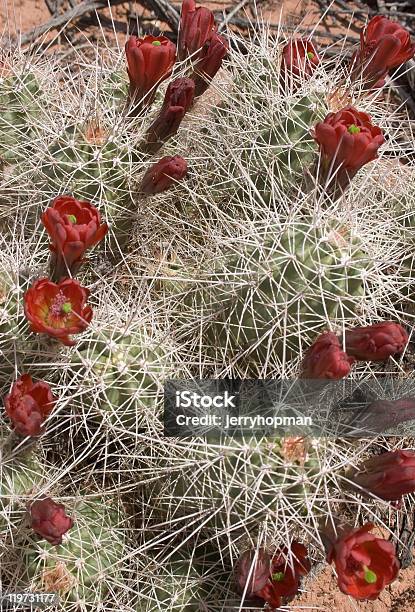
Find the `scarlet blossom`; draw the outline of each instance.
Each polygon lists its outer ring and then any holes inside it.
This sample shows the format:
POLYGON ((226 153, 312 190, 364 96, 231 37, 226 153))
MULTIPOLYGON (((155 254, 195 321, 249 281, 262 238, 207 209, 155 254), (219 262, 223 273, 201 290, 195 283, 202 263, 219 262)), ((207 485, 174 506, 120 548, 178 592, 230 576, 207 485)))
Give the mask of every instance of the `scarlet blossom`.
POLYGON ((30 506, 31 525, 33 530, 39 535, 53 545, 58 545, 62 543, 62 536, 73 527, 74 522, 70 517, 66 515, 65 509, 63 505, 57 503, 50 498, 45 498, 36 501, 30 506))
POLYGON ((246 593, 247 597, 251 597, 265 586, 269 579, 271 572, 271 556, 262 548, 257 551, 253 550, 248 550, 243 553, 239 559, 235 573, 235 579, 237 588, 240 593, 246 593))
POLYGON ((295 39, 288 42, 283 49, 282 54, 282 67, 283 73, 297 77, 311 76, 320 62, 320 58, 314 45, 310 40, 302 39, 295 39))
POLYGON ((35 282, 24 295, 24 307, 25 315, 30 324, 32 332, 43 333, 55 338, 67 346, 71 346, 76 343, 69 336, 85 331, 92 318, 93 313, 91 307, 86 305, 89 294, 89 290, 81 286, 79 282, 73 279, 66 279, 56 284, 44 277, 35 282))
POLYGON ((336 569, 339 589, 344 593, 353 597, 357 600, 373 600, 377 598, 382 590, 396 579, 399 571, 399 564, 393 543, 369 533, 375 525, 369 523, 361 527, 354 529, 343 534, 333 543, 327 558, 329 563, 334 562, 336 569))
POLYGON ((360 467, 357 473, 353 475, 353 482, 363 489, 387 501, 400 501, 403 495, 415 492, 415 452, 407 450, 397 450, 384 453, 371 458, 364 461, 360 467))
POLYGON ((382 15, 377 15, 371 19, 360 35, 360 48, 353 58, 352 63, 354 67, 352 75, 353 78, 362 78, 369 87, 381 86, 388 71, 406 62, 415 55, 415 44, 411 43, 410 33, 404 27, 382 15))
POLYGON ((136 105, 132 112, 136 114, 144 107, 150 105, 153 101, 155 97, 157 88, 161 82, 168 78, 170 75, 176 59, 176 47, 169 39, 163 36, 155 37, 150 35, 143 38, 139 38, 132 36, 128 39, 125 46, 128 68, 128 74, 130 81, 130 103, 136 105))
POLYGON ((171 187, 175 182, 183 179, 187 173, 187 162, 181 156, 177 155, 175 156, 167 156, 161 159, 155 164, 148 169, 144 176, 140 187, 140 191, 148 195, 156 194, 164 191, 171 187))
POLYGON ((329 113, 324 121, 316 124, 313 135, 319 146, 321 157, 320 179, 325 187, 332 179, 343 190, 361 167, 378 157, 378 149, 384 142, 384 137, 381 129, 371 123, 370 117, 366 113, 358 111, 351 105, 335 113, 329 113))
POLYGON ((212 80, 219 70, 222 64, 223 59, 225 58, 228 52, 228 42, 223 36, 213 33, 212 37, 206 42, 199 56, 199 60, 191 77, 195 83, 195 97, 202 95, 208 88, 212 80))
POLYGON ((354 328, 345 332, 345 345, 347 354, 353 356, 358 360, 367 361, 383 361, 395 354, 399 354, 403 352, 408 342, 408 335, 405 329, 401 325, 391 321, 387 321, 368 326, 354 328))
POLYGON ((199 54, 205 43, 211 39, 212 35, 216 30, 213 13, 208 9, 204 7, 196 7, 195 0, 183 0, 182 4, 178 40, 178 57, 180 61, 184 61, 187 57, 191 57, 194 61, 198 59, 199 54))
POLYGON ((365 432, 378 433, 382 433, 393 428, 406 421, 415 421, 415 399, 407 398, 408 399, 390 400, 378 400, 369 404, 365 413, 362 423, 365 432))
POLYGON ((170 137, 176 134, 183 119, 186 113, 193 104, 195 85, 193 80, 186 78, 178 78, 170 83, 166 92, 163 105, 158 116, 149 129, 146 136, 146 151, 153 153, 157 151, 170 137))
POLYGON ((272 560, 271 567, 271 574, 265 586, 254 594, 256 597, 261 599, 273 608, 277 609, 281 606, 284 600, 289 600, 295 596, 298 591, 300 584, 300 577, 308 574, 311 568, 307 550, 305 546, 298 542, 293 542, 289 550, 286 546, 276 554, 272 560))
POLYGON ((307 351, 302 364, 302 378, 315 379, 330 379, 335 380, 342 379, 350 373, 351 367, 355 360, 354 358, 349 356, 342 350, 339 339, 333 332, 324 332, 314 342, 307 351))
POLYGON ((70 196, 59 196, 53 201, 51 206, 42 214, 41 220, 47 231, 51 240, 50 248, 54 255, 54 271, 55 281, 67 276, 69 274, 75 275, 81 265, 86 251, 101 241, 109 230, 106 223, 101 224, 100 214, 97 208, 87 201, 80 201, 70 196))
POLYGON ((50 387, 46 382, 42 381, 33 382, 30 375, 24 374, 15 381, 10 392, 5 398, 4 402, 7 415, 10 419, 16 432, 23 436, 38 436, 42 431, 42 426, 44 421, 54 408, 56 399, 53 395, 50 387))

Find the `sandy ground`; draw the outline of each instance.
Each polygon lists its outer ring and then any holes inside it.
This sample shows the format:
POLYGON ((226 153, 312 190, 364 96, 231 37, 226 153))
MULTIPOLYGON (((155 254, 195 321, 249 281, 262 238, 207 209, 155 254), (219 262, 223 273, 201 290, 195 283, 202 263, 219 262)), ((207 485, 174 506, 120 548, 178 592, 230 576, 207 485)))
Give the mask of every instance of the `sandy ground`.
POLYGON ((291 605, 291 610, 317 610, 327 612, 355 612, 359 611, 370 612, 410 612, 415 610, 415 567, 413 566, 405 570, 401 570, 397 580, 382 592, 377 600, 369 602, 358 602, 343 594, 338 590, 334 573, 331 567, 327 566, 308 586, 307 590, 296 598, 291 605))
MULTIPOLYGON (((17 33, 25 32, 49 20, 51 15, 44 0, 0 0, 0 31, 9 33, 13 35, 17 33)), ((263 0, 258 9, 265 19, 275 23, 279 20, 280 14, 284 15, 286 20, 298 22, 299 20, 306 24, 315 23, 316 5, 312 0, 263 0)), ((120 19, 125 18, 130 7, 140 15, 146 12, 139 4, 133 1, 113 8, 112 11, 115 18, 120 19)), ((204 2, 203 5, 217 11, 233 5, 232 1, 225 2, 221 0, 210 2, 204 2)), ((109 17, 109 11, 102 11, 109 17)), ((238 14, 243 17, 243 10, 238 14)), ((164 24, 160 24, 161 28, 166 27, 164 24)), ((178 0, 172 3, 178 5, 178 0)), ((61 0, 63 6, 67 5, 61 0)), ((55 0, 51 0, 52 5, 55 0)), ((77 0, 79 4, 82 0, 77 0)))
MULTIPOLYGON (((292 603, 290 609, 295 610, 317 610, 331 612, 354 612, 358 611, 373 612, 409 612, 415 609, 415 567, 413 566, 401 572, 396 582, 382 592, 380 598, 372 602, 357 602, 339 592, 334 574, 331 567, 327 566, 292 603)), ((47 21, 51 16, 44 0, 0 0, 0 33, 14 35, 27 31, 34 27, 47 21)), ((272 0, 261 4, 264 17, 274 23, 278 22, 281 12, 289 22, 296 23, 300 22, 304 25, 309 25, 315 23, 316 17, 316 5, 310 0, 292 0, 280 2, 272 0)), ((114 8, 114 17, 121 20, 126 19, 129 3, 114 8)), ((204 5, 216 10, 231 5, 231 2, 218 2, 205 2, 204 5)), ((140 15, 144 9, 132 1, 133 6, 140 15)))

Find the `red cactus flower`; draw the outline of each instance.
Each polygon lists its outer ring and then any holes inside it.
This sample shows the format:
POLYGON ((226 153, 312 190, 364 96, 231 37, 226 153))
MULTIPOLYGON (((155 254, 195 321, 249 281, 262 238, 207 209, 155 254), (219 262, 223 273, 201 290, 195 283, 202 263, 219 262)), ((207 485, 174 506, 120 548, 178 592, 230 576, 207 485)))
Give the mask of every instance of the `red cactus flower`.
POLYGON ((193 104, 195 85, 193 80, 186 78, 180 78, 171 82, 167 89, 163 105, 158 116, 149 129, 146 136, 146 151, 153 153, 157 151, 170 137, 176 134, 183 119, 186 113, 193 104))
POLYGON ((391 400, 378 400, 370 404, 364 414, 362 424, 365 432, 376 433, 382 434, 406 421, 415 421, 415 399, 407 398, 409 399, 391 400))
POLYGON ((130 103, 136 105, 132 111, 136 115, 143 107, 148 106, 152 103, 155 97, 157 88, 163 80, 169 77, 176 59, 176 47, 169 39, 163 36, 155 37, 150 35, 143 38, 139 38, 132 36, 127 40, 125 48, 128 66, 128 74, 130 81, 130 103))
POLYGON ((334 542, 328 556, 328 563, 335 563, 339 587, 342 592, 353 597, 357 600, 373 600, 377 598, 382 590, 396 579, 399 571, 399 563, 395 552, 395 548, 392 542, 379 538, 369 532, 373 528, 373 524, 367 524, 359 528, 354 529, 343 534, 334 542))
POLYGON ((314 128, 314 138, 319 145, 321 156, 321 174, 320 179, 325 187, 334 176, 335 183, 343 190, 361 167, 378 157, 378 150, 385 140, 380 128, 372 124, 369 115, 350 106, 336 113, 329 113, 323 122, 319 122, 314 128))
POLYGON ((69 335, 80 333, 86 329, 92 318, 92 309, 86 304, 89 293, 88 289, 82 287, 78 281, 71 279, 66 279, 56 284, 45 278, 35 282, 24 295, 24 307, 25 315, 31 326, 32 331, 36 333, 44 333, 57 339, 69 347, 76 343, 70 339, 69 335))
POLYGON ((351 367, 355 360, 354 358, 349 356, 342 350, 340 342, 336 335, 332 332, 323 332, 309 348, 304 358, 302 365, 302 378, 315 379, 331 379, 337 380, 345 377, 350 373, 351 367))
POLYGON ((50 248, 54 254, 54 260, 53 264, 55 280, 60 280, 70 274, 75 275, 81 265, 86 250, 95 245, 103 239, 108 230, 107 223, 101 224, 99 211, 89 202, 77 200, 70 196, 59 196, 52 202, 52 206, 43 213, 41 219, 51 239, 50 248))
POLYGON ((354 67, 351 78, 362 78, 369 87, 381 86, 388 71, 399 66, 413 57, 415 53, 415 44, 411 43, 410 32, 397 23, 392 21, 384 16, 378 15, 371 19, 360 35, 360 49, 355 55, 352 61, 354 67))
POLYGON ((15 381, 10 392, 4 399, 6 413, 12 422, 16 432, 23 436, 38 436, 42 431, 42 426, 44 421, 54 408, 56 400, 52 393, 50 386, 45 381, 38 381, 34 383, 30 375, 24 374, 15 381))
POLYGON ((212 37, 206 42, 199 56, 199 60, 191 77, 195 83, 195 97, 202 95, 208 88, 212 80, 222 65, 222 61, 226 56, 228 52, 228 45, 227 41, 223 36, 213 33, 212 37))
POLYGON ((255 596, 266 602, 273 608, 279 608, 284 600, 288 600, 295 596, 299 589, 301 576, 307 575, 311 568, 306 547, 299 542, 292 542, 290 549, 286 547, 277 553, 272 560, 271 573, 269 579, 263 588, 255 592, 255 596))
POLYGON ((53 545, 58 545, 62 543, 62 537, 67 531, 73 527, 73 520, 66 515, 64 506, 55 502, 50 498, 44 498, 33 503, 30 508, 31 522, 32 529, 39 535, 53 545))
POLYGON ((196 4, 194 0, 183 0, 182 5, 179 30, 178 39, 178 56, 180 61, 184 61, 187 57, 191 57, 193 61, 197 60, 202 49, 206 42, 210 40, 213 34, 216 30, 213 13, 208 9, 204 7, 200 7, 196 8, 196 4))
POLYGON ((353 475, 353 482, 367 491, 387 501, 400 501, 403 495, 415 492, 415 451, 398 450, 384 453, 371 458, 363 462, 358 472, 353 475))
POLYGON ((311 76, 320 62, 320 58, 314 45, 310 40, 302 39, 296 39, 288 42, 283 49, 282 54, 282 67, 283 73, 297 77, 311 76))
POLYGON ((248 550, 243 553, 239 559, 235 573, 235 578, 237 589, 241 594, 245 593, 248 598, 254 596, 256 592, 262 589, 268 581, 271 574, 271 556, 262 548, 257 551, 253 550, 248 550))
POLYGON ((164 191, 171 187, 175 182, 183 179, 187 173, 187 162, 181 156, 177 155, 175 156, 166 156, 148 169, 144 176, 140 187, 140 191, 148 195, 156 194, 164 191))
POLYGON ((395 354, 399 354, 403 352, 408 342, 408 335, 405 329, 400 325, 391 321, 387 321, 365 327, 357 327, 345 332, 345 345, 347 354, 353 356, 358 360, 367 361, 383 361, 395 354))

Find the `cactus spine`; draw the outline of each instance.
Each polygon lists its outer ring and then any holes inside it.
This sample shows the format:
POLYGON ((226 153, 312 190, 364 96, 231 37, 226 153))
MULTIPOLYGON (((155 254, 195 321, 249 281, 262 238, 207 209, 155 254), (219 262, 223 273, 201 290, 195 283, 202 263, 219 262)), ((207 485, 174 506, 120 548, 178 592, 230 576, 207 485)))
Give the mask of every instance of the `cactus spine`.
POLYGON ((73 512, 74 526, 66 535, 63 543, 55 547, 42 540, 38 542, 33 541, 25 543, 24 556, 30 588, 36 590, 43 589, 49 592, 59 593, 62 605, 70 605, 70 601, 77 603, 82 610, 95 610, 109 591, 108 580, 120 579, 120 565, 124 552, 124 529, 121 524, 122 514, 118 508, 112 507, 104 497, 93 499, 83 499, 76 504, 73 512))

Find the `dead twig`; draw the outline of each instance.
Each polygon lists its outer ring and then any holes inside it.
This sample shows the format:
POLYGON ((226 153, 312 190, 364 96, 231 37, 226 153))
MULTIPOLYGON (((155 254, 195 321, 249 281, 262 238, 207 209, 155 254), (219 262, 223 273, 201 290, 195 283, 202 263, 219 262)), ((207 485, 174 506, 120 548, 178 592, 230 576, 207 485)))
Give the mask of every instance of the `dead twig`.
POLYGON ((80 4, 60 15, 58 15, 42 25, 36 27, 20 36, 20 43, 22 46, 36 41, 36 39, 51 30, 67 26, 68 24, 82 16, 91 12, 117 5, 121 4, 126 0, 90 0, 80 4))
POLYGON ((171 4, 168 0, 139 0, 139 3, 143 6, 148 10, 152 11, 158 19, 169 25, 173 32, 177 33, 179 25, 180 17, 179 12, 171 4))
POLYGON ((223 30, 226 26, 232 19, 250 0, 241 0, 230 12, 226 14, 218 28, 219 31, 223 30))

